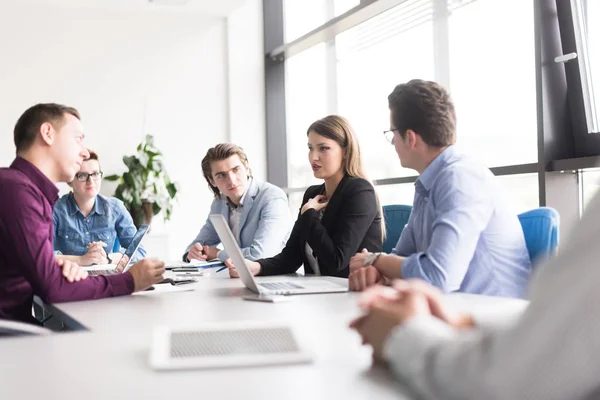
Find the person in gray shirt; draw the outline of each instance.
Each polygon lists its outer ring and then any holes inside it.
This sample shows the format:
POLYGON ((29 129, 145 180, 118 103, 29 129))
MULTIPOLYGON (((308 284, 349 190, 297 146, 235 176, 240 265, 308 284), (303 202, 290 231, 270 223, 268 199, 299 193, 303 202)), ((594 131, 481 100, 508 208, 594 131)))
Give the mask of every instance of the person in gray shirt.
MULTIPOLYGON (((247 156, 241 147, 231 143, 223 143, 210 148, 202 161, 203 174, 214 196, 209 214, 222 214, 227 221, 245 258, 253 260, 272 256, 279 253, 288 239, 292 226, 292 220, 287 198, 283 190, 269 183, 260 181, 252 176, 247 156)), ((196 237, 186 249, 183 255, 183 261, 188 262, 192 259, 202 260, 219 259, 225 262, 229 257, 227 252, 216 247, 221 242, 210 220, 208 218, 196 237)))

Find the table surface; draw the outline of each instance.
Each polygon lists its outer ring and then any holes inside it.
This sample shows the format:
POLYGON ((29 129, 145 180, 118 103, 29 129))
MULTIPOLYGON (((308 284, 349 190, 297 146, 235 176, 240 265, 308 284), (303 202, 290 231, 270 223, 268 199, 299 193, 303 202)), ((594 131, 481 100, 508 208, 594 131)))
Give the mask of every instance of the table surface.
MULTIPOLYGON (((84 326, 90 330, 51 335, 46 337, 20 337, 0 340, 0 399, 41 398, 81 399, 83 395, 88 399, 125 398, 164 398, 197 399, 204 395, 212 395, 222 399, 258 398, 263 399, 324 399, 345 398, 410 399, 409 391, 395 380, 388 370, 380 366, 372 366, 370 350, 360 344, 359 336, 347 326, 359 313, 356 293, 321 294, 292 296, 290 302, 272 303, 245 301, 240 297, 250 293, 239 279, 229 279, 226 270, 218 274, 212 269, 211 276, 199 278, 197 283, 180 287, 192 291, 164 293, 155 292, 100 300, 57 304, 52 311, 70 317, 72 326, 84 326), (288 323, 309 347, 315 357, 311 364, 283 366, 162 372, 151 370, 148 362, 153 328, 160 325, 181 326, 226 321, 275 321, 288 323)), ((448 296, 457 308, 466 308, 521 304, 519 301, 462 294, 448 296)), ((276 280, 281 278, 270 277, 263 280, 276 280)))

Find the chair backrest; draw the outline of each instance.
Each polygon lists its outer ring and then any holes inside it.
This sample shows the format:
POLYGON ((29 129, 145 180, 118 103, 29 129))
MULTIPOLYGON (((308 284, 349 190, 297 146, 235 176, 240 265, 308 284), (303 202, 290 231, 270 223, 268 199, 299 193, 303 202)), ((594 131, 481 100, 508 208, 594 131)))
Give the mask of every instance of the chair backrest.
POLYGON ((121 248, 120 242, 118 236, 117 237, 116 235, 114 244, 113 246, 112 253, 116 253, 120 252, 121 248))
POLYGON ((0 320, 0 337, 10 336, 29 335, 48 335, 52 333, 52 331, 42 327, 20 322, 13 321, 7 320, 0 320))
POLYGON ((386 237, 384 242, 382 248, 385 253, 390 253, 396 245, 404 228, 408 221, 413 206, 405 205, 385 205, 383 208, 384 219, 386 228, 386 237))
POLYGON ((555 252, 558 246, 558 239, 560 218, 558 213, 555 209, 547 207, 541 207, 523 213, 518 216, 523 230, 526 244, 532 264, 535 264, 541 257, 550 256, 555 252))

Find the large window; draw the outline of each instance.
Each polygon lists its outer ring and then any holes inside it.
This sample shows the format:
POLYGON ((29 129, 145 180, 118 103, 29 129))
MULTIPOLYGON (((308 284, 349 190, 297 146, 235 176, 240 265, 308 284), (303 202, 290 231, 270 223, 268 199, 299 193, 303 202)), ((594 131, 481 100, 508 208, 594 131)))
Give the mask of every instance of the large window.
MULTIPOLYGON (((533 14, 533 2, 518 0, 490 0, 448 1, 445 12, 434 11, 434 0, 407 0, 380 14, 286 60, 286 96, 288 148, 288 186, 299 188, 315 182, 306 160, 306 128, 315 120, 331 113, 337 113, 347 118, 354 128, 360 143, 367 175, 373 179, 410 176, 417 173, 402 168, 392 146, 387 147, 382 131, 389 127, 388 96, 396 85, 414 78, 440 81, 448 87, 456 104, 458 123, 458 145, 465 153, 478 158, 489 167, 533 163, 537 162, 537 130, 533 14)), ((310 12, 311 18, 286 18, 287 36, 298 37, 313 29, 312 24, 323 23, 360 3, 354 0, 313 0, 306 2, 285 1, 286 12, 299 17, 310 12)))
POLYGON ((466 153, 477 157, 489 167, 537 162, 537 130, 533 14, 533 1, 513 0, 477 0, 452 10, 449 19, 450 88, 457 110, 457 143, 466 153))
POLYGON ((287 134, 288 180, 290 187, 303 187, 315 183, 312 171, 308 162, 307 135, 307 128, 316 120, 325 116, 330 112, 328 104, 328 83, 326 65, 326 44, 322 43, 286 60, 286 100, 287 134))
POLYGON ((582 193, 583 209, 585 209, 591 200, 597 195, 600 190, 600 170, 596 169, 593 169, 582 172, 581 178, 582 180, 582 193))
POLYGON ((413 0, 402 4, 380 15, 337 36, 335 40, 337 59, 337 112, 349 119, 358 136, 367 174, 376 179, 400 176, 415 175, 414 171, 402 168, 392 146, 386 140, 382 132, 390 127, 387 97, 396 85, 414 78, 434 79, 433 43, 432 32, 432 9, 429 1, 413 0))
MULTIPOLYGON (((387 144, 381 132, 390 126, 387 97, 396 85, 414 78, 435 80, 449 89, 457 110, 457 147, 501 175, 497 180, 503 191, 513 200, 519 212, 538 207, 540 199, 566 216, 564 223, 586 204, 600 188, 600 54, 600 0, 278 0, 284 2, 285 44, 268 54, 275 63, 285 60, 286 80, 286 116, 270 119, 270 136, 286 121, 288 181, 280 183, 291 189, 293 204, 299 204, 305 186, 316 183, 307 162, 306 128, 315 120, 333 112, 345 116, 356 130, 368 178, 382 182, 376 187, 383 204, 411 204, 415 186, 403 178, 417 173, 402 168, 393 147, 387 144), (558 174, 536 173, 547 169, 552 172, 576 173, 580 180, 565 180, 558 174), (582 195, 576 205, 572 202, 574 192, 582 195), (566 190, 555 190, 559 182, 566 190)), ((275 80, 266 87, 281 95, 282 82, 275 80)), ((266 25, 278 28, 281 20, 266 25)), ((279 13, 281 3, 272 8, 279 13)))

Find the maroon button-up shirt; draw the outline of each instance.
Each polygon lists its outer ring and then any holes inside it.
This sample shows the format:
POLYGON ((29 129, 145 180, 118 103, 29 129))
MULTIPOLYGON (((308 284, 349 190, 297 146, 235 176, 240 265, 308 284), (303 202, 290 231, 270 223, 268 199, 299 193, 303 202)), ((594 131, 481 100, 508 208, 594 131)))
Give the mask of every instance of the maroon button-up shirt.
POLYGON ((134 288, 133 278, 129 272, 109 276, 89 277, 82 281, 70 283, 62 276, 61 268, 57 265, 53 251, 53 207, 58 197, 58 188, 40 170, 24 159, 17 157, 9 168, 0 168, 0 318, 33 323, 32 312, 32 302, 34 293, 49 303, 94 299, 130 294, 134 288))

